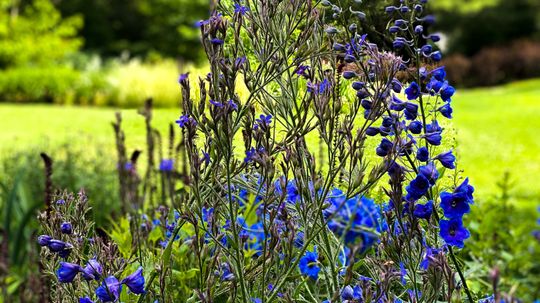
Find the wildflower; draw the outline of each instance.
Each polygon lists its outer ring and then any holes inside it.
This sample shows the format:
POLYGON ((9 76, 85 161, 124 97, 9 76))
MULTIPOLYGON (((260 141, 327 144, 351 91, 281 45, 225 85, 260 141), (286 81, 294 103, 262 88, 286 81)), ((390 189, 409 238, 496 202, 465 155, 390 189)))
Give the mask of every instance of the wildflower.
MULTIPOLYGON (((442 59, 442 55, 440 51, 434 51, 436 52, 432 52, 429 56, 433 61, 438 62, 442 59)), ((432 41, 436 42, 435 40, 439 41, 438 40, 438 36, 433 35, 429 36, 431 37, 432 41)))
POLYGON ((234 6, 234 13, 236 14, 245 15, 249 10, 249 8, 245 6, 240 5, 239 3, 235 3, 234 6))
POLYGON ((189 73, 183 73, 185 74, 181 74, 178 79, 178 83, 184 85, 182 84, 186 84, 188 79, 189 73))
POLYGON ((439 92, 440 92, 441 98, 443 101, 448 102, 450 101, 455 92, 456 91, 454 87, 450 86, 447 81, 445 81, 439 92))
POLYGON ((432 262, 435 256, 436 256, 441 253, 440 249, 432 248, 428 246, 426 246, 426 252, 424 255, 424 257, 419 266, 420 266, 421 269, 426 270, 428 269, 432 262))
POLYGON ((444 153, 442 153, 435 157, 435 159, 440 161, 441 164, 445 167, 449 169, 455 169, 455 165, 454 163, 456 159, 452 152, 452 150, 449 151, 444 153))
POLYGON ((422 126, 423 126, 421 122, 419 121, 413 121, 409 124, 408 129, 409 131, 414 134, 420 134, 422 130, 422 126))
POLYGON ((307 251, 304 255, 300 260, 298 265, 301 273, 306 276, 307 276, 313 280, 317 280, 318 279, 318 275, 321 269, 318 265, 318 254, 315 247, 314 252, 307 251))
POLYGON ((422 166, 421 165, 418 169, 419 173, 425 176, 429 181, 430 185, 435 185, 435 183, 439 176, 439 174, 433 162, 426 165, 422 166))
POLYGON ((421 94, 419 85, 415 82, 413 81, 405 91, 408 100, 413 100, 417 99, 420 95, 421 94))
POLYGON ((213 44, 216 45, 222 45, 224 44, 224 40, 217 38, 213 38, 209 41, 213 44))
POLYGON ((430 182, 427 177, 423 174, 419 173, 416 178, 412 180, 408 186, 406 188, 407 194, 405 199, 408 201, 413 202, 419 199, 424 195, 426 194, 430 186, 430 182))
POLYGON ((235 277, 231 270, 230 265, 227 263, 223 263, 221 267, 222 267, 222 271, 221 280, 224 281, 230 281, 234 280, 235 277))
POLYGON ((370 136, 374 136, 378 134, 379 134, 380 131, 379 128, 373 127, 368 127, 365 132, 366 134, 366 135, 370 136))
POLYGON ((144 287, 145 283, 145 280, 143 275, 142 274, 143 269, 144 268, 140 267, 130 275, 124 279, 122 280, 121 284, 125 284, 129 289, 132 292, 136 294, 141 294, 145 293, 144 287))
POLYGON ((433 202, 434 201, 430 200, 427 203, 423 204, 416 204, 414 208, 413 214, 416 218, 429 219, 433 211, 433 202))
POLYGON ((262 300, 259 298, 253 298, 251 299, 252 303, 262 303, 262 300))
POLYGON ((93 301, 88 297, 82 297, 84 298, 79 298, 79 303, 94 303, 94 301, 93 301))
POLYGON ((67 247, 68 247, 68 244, 62 241, 54 239, 51 239, 47 244, 47 245, 51 251, 55 252, 59 252, 63 250, 67 247))
POLYGON ((393 143, 389 140, 385 138, 384 137, 381 141, 380 145, 376 148, 376 154, 379 156, 383 157, 387 155, 393 147, 393 143))
POLYGON ((463 225, 463 221, 459 218, 453 218, 455 219, 445 220, 444 219, 439 222, 440 228, 440 236, 445 240, 446 244, 460 248, 463 248, 464 244, 464 240, 470 237, 470 233, 463 225))
POLYGON ((446 77, 445 67, 443 66, 441 67, 439 67, 431 71, 433 78, 439 81, 444 81, 446 77))
POLYGON ((417 119, 416 118, 418 114, 418 105, 413 103, 407 102, 405 106, 405 110, 404 112, 406 119, 411 120, 417 119))
POLYGON ((358 285, 357 284, 354 288, 349 285, 346 286, 342 288, 341 294, 342 302, 362 302, 363 298, 362 293, 362 288, 358 285))
POLYGON ((427 148, 428 147, 422 147, 418 149, 417 152, 416 158, 420 161, 423 162, 427 162, 429 158, 429 152, 427 148))
POLYGON ((233 110, 234 111, 238 111, 238 106, 232 99, 230 100, 229 100, 227 104, 229 108, 233 110))
POLYGON ((65 203, 66 203, 64 199, 60 199, 56 201, 56 204, 59 205, 65 205, 65 203))
POLYGON ((79 265, 71 263, 65 262, 60 262, 60 266, 58 270, 57 271, 57 275, 59 282, 64 283, 68 283, 72 282, 81 269, 79 265))
POLYGON ((400 276, 402 285, 406 285, 406 280, 405 278, 407 274, 407 270, 406 270, 403 262, 401 262, 399 263, 400 269, 400 276))
POLYGON ((175 162, 171 159, 162 159, 159 166, 159 170, 165 172, 169 172, 173 171, 174 163, 175 162))
POLYGON ((191 124, 196 125, 196 121, 192 118, 187 115, 181 115, 178 120, 174 121, 179 125, 180 128, 184 128, 187 125, 191 124))
POLYGON ((452 117, 453 110, 449 103, 445 103, 445 104, 437 109, 443 116, 449 119, 453 118, 452 117))
POLYGON ((62 233, 65 234, 71 234, 72 232, 72 224, 69 222, 62 222, 60 228, 62 233))
POLYGON ((443 192, 440 194, 441 200, 441 207, 445 216, 446 217, 451 219, 456 218, 460 218, 466 213, 470 212, 470 206, 473 202, 472 194, 474 190, 473 186, 468 185, 468 177, 462 184, 455 189, 453 193, 443 192))
POLYGON ((272 115, 267 115, 261 114, 260 116, 256 121, 254 128, 256 130, 260 128, 264 128, 271 124, 272 120, 272 115))
POLYGON ((441 131, 429 132, 429 129, 428 132, 423 136, 429 144, 437 146, 440 145, 442 140, 441 131))
POLYGON ((90 259, 85 267, 81 269, 82 274, 84 279, 88 281, 91 280, 99 280, 103 272, 103 269, 100 263, 98 263, 96 259, 90 259))
POLYGON ((53 239, 51 236, 47 235, 40 235, 37 240, 38 244, 43 247, 44 246, 48 246, 49 242, 53 239))
POLYGON ((350 79, 357 77, 357 74, 355 72, 351 71, 344 71, 342 75, 343 75, 344 78, 349 80, 350 79))
POLYGON ((95 292, 98 298, 103 302, 114 302, 118 300, 122 289, 122 284, 113 276, 109 276, 103 281, 102 285, 97 288, 95 292))

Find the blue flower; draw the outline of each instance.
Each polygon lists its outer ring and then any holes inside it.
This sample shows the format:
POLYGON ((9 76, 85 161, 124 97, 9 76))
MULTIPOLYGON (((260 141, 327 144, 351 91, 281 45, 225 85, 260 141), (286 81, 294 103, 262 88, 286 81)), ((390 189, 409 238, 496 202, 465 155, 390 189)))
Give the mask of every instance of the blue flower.
POLYGON ((251 299, 252 303, 262 303, 262 300, 259 298, 253 298, 251 299))
POLYGON ((407 194, 405 199, 408 201, 412 202, 416 201, 426 194, 430 186, 430 182, 428 178, 424 175, 420 173, 419 173, 416 178, 412 180, 408 186, 406 188, 407 194))
POLYGON ((79 303, 94 303, 94 301, 93 301, 88 297, 82 297, 84 298, 79 298, 79 303))
POLYGON ((142 273, 143 269, 142 267, 139 267, 136 271, 122 280, 121 284, 125 284, 129 289, 132 292, 136 294, 141 294, 145 293, 144 287, 145 285, 145 281, 144 277, 142 273))
POLYGON ((423 162, 427 162, 429 158, 429 152, 427 148, 428 147, 422 147, 418 149, 417 152, 416 158, 420 161, 423 162))
POLYGON ((430 200, 425 204, 416 204, 414 208, 413 214, 416 218, 429 219, 433 211, 433 202, 434 201, 430 200))
POLYGON ((47 245, 52 252, 59 252, 65 249, 70 246, 66 243, 62 241, 54 239, 52 239, 48 241, 47 245))
POLYGON ((214 38, 210 39, 210 42, 215 45, 220 45, 224 44, 224 40, 217 38, 214 38))
POLYGON ((442 137, 440 133, 429 133, 424 136, 424 138, 431 144, 437 146, 441 144, 442 137))
POLYGON ((40 235, 37 240, 38 244, 43 247, 44 246, 48 246, 49 242, 54 239, 51 236, 47 235, 40 235))
POLYGON ((169 172, 173 171, 174 163, 175 162, 171 159, 162 159, 159 166, 159 170, 165 172, 169 172))
POLYGON ((385 138, 384 137, 381 141, 380 145, 376 148, 376 154, 379 156, 383 157, 387 155, 391 150, 393 146, 393 143, 389 140, 385 138))
POLYGON ((353 71, 344 71, 343 74, 342 74, 345 79, 351 79, 357 77, 357 74, 353 71))
POLYGON ((354 288, 349 285, 346 286, 342 288, 341 294, 342 302, 361 302, 363 301, 362 288, 358 285, 357 284, 354 288))
POLYGON ((442 220, 439 222, 440 228, 440 236, 443 238, 447 245, 455 246, 459 248, 463 248, 464 244, 464 240, 470 237, 470 232, 464 227, 461 219, 456 218, 454 219, 446 220, 442 220))
POLYGON ((415 120, 418 114, 418 105, 413 103, 407 102, 405 106, 405 112, 404 110, 405 118, 409 120, 415 120))
POLYGON ((179 119, 174 122, 180 126, 178 127, 183 128, 188 125, 197 125, 196 121, 192 118, 186 115, 183 115, 179 117, 179 119))
POLYGON ((186 74, 181 74, 178 79, 178 83, 180 84, 184 84, 187 83, 188 78, 189 74, 190 73, 184 73, 186 74))
POLYGON ((240 5, 239 3, 235 3, 234 6, 234 13, 236 14, 245 15, 249 10, 249 8, 245 6, 240 5))
POLYGON ((309 251, 308 250, 300 260, 298 265, 301 273, 306 276, 307 276, 313 280, 317 280, 318 279, 318 275, 321 269, 318 265, 318 254, 315 247, 313 252, 309 251))
POLYGON ((434 258, 440 253, 441 253, 440 249, 434 248, 432 248, 428 246, 426 246, 426 252, 423 259, 420 264, 420 268, 424 270, 427 270, 432 263, 434 258))
POLYGON ((441 207, 445 216, 446 217, 451 219, 456 218, 460 218, 466 213, 470 212, 470 206, 473 202, 473 196, 474 188, 468 184, 468 177, 464 182, 455 189, 453 193, 443 192, 440 194, 441 200, 441 207))
POLYGON ((426 165, 422 166, 421 165, 418 169, 419 173, 425 176, 429 181, 430 185, 435 185, 435 183, 439 176, 439 174, 433 162, 430 163, 426 165))
POLYGON ((435 157, 435 159, 439 160, 441 164, 445 167, 449 169, 455 169, 455 163, 454 163, 456 159, 452 152, 452 150, 449 151, 444 153, 442 153, 435 157))
POLYGON ((406 270, 403 262, 401 262, 399 263, 400 269, 400 276, 402 285, 406 285, 406 280, 405 278, 407 274, 407 270, 406 270))
POLYGON ((266 127, 271 124, 272 120, 272 115, 267 115, 261 114, 260 116, 256 121, 254 128, 255 130, 266 127))
POLYGON ((432 77, 439 81, 444 81, 446 77, 445 67, 443 66, 441 67, 439 67, 431 71, 432 77))
POLYGON ((115 302, 119 299, 120 293, 122 289, 122 284, 113 276, 109 276, 103 281, 102 285, 97 288, 95 292, 98 298, 103 302, 115 302))
POLYGON ((223 263, 221 267, 222 269, 221 281, 232 281, 235 277, 231 270, 230 265, 227 263, 223 263))
POLYGON ((421 93, 419 85, 415 82, 413 81, 405 91, 406 96, 407 94, 407 99, 409 100, 413 100, 417 99, 420 95, 421 93))
MULTIPOLYGON (((433 52, 429 55, 432 60, 436 62, 438 62, 442 59, 442 55, 440 51, 436 51, 434 52, 433 52)), ((431 34, 432 41, 436 42, 435 40, 439 39, 438 36, 432 35, 431 34)))
POLYGON ((445 104, 437 109, 443 116, 449 119, 453 118, 452 117, 453 110, 450 104, 451 103, 445 103, 445 104))
POLYGON ((441 89, 440 91, 441 99, 446 102, 451 100, 451 98, 454 94, 456 90, 455 89, 455 88, 449 85, 448 84, 446 81, 445 83, 441 89))
POLYGON ((90 259, 87 264, 81 271, 84 279, 87 280, 99 280, 103 272, 103 269, 100 263, 95 259, 90 259))
POLYGON ((420 121, 413 121, 409 124, 408 129, 409 131, 414 134, 420 134, 422 130, 423 125, 422 124, 420 121))
POLYGON ((59 282, 64 283, 68 283, 72 282, 81 269, 79 265, 71 263, 65 262, 60 262, 60 266, 58 270, 57 271, 57 275, 59 282))

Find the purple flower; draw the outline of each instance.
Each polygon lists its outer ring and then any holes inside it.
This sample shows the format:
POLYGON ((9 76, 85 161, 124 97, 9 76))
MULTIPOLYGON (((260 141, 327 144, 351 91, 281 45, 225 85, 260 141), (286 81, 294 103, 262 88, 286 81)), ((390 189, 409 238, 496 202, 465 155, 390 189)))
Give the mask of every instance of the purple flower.
POLYGON ((447 103, 446 103, 442 106, 437 109, 443 116, 449 119, 453 118, 452 117, 453 110, 449 102, 447 103))
POLYGON ((459 248, 463 248, 464 244, 464 240, 470 237, 470 233, 463 225, 463 221, 459 218, 455 218, 448 220, 442 220, 439 222, 440 228, 440 236, 443 238, 447 245, 455 246, 459 248))
POLYGON ((122 289, 122 284, 113 276, 109 276, 103 281, 102 285, 97 288, 95 292, 98 298, 103 302, 114 302, 118 300, 122 289))
POLYGON ((49 242, 53 239, 51 236, 47 235, 40 235, 37 240, 38 244, 43 247, 44 246, 48 246, 49 242))
POLYGON ((393 143, 389 140, 385 138, 384 137, 381 141, 381 142, 377 148, 376 149, 376 154, 381 157, 387 156, 393 147, 393 143))
POLYGON ((407 274, 407 270, 406 270, 403 262, 401 262, 399 263, 400 269, 400 273, 401 281, 402 285, 406 285, 406 280, 405 278, 407 274))
POLYGON ((185 74, 181 74, 178 79, 178 83, 181 84, 185 84, 188 79, 189 73, 183 73, 185 74))
POLYGON ((418 169, 419 173, 425 176, 429 181, 431 185, 435 185, 435 183, 439 176, 439 174, 433 162, 430 163, 426 165, 422 166, 421 165, 418 169))
POLYGON ((93 301, 88 297, 82 297, 84 298, 79 298, 79 303, 94 303, 94 301, 93 301))
POLYGON ((408 129, 412 134, 420 134, 422 131, 423 124, 419 121, 413 121, 409 124, 408 129))
POLYGON ((416 158, 420 161, 423 162, 427 162, 429 158, 429 152, 427 148, 428 147, 422 147, 417 150, 416 158))
POLYGON ((162 159, 159 166, 159 170, 165 172, 169 172, 173 171, 174 165, 174 161, 171 159, 162 159))
POLYGON ((57 275, 59 282, 64 283, 68 283, 72 282, 81 269, 79 265, 71 263, 65 262, 60 262, 60 266, 58 270, 57 271, 57 275))
POLYGON ((223 107, 223 104, 221 102, 215 101, 211 99, 208 101, 214 106, 219 108, 223 107))
POLYGON ((245 15, 249 10, 249 8, 245 6, 240 5, 239 3, 235 3, 234 6, 234 13, 236 14, 245 15))
POLYGON ((256 130, 260 128, 265 128, 271 124, 272 120, 272 115, 267 115, 261 114, 260 116, 256 121, 254 128, 256 130))
POLYGON ((362 293, 362 288, 358 285, 357 285, 353 288, 352 286, 348 285, 342 288, 341 294, 342 302, 362 302, 363 298, 362 293))
POLYGON ((456 158, 453 154, 451 149, 450 151, 443 153, 442 153, 435 157, 435 159, 440 161, 441 164, 445 167, 449 169, 455 169, 455 162, 456 158))
POLYGON ((62 222, 60 226, 61 232, 64 234, 71 234, 72 232, 72 224, 69 222, 62 222))
POLYGON ((142 274, 143 269, 144 268, 140 267, 130 275, 124 279, 123 279, 121 283, 126 285, 129 289, 132 292, 136 294, 141 294, 145 293, 144 287, 145 285, 145 280, 143 275, 142 274))
POLYGON ((315 247, 315 249, 313 252, 307 251, 304 255, 300 260, 298 265, 301 273, 306 276, 307 276, 313 280, 317 280, 318 279, 318 275, 321 269, 318 265, 318 254, 315 247))
POLYGON ((68 247, 68 244, 62 241, 54 239, 50 239, 47 245, 51 251, 55 252, 59 252, 63 250, 67 247, 68 247))
POLYGON ((425 204, 416 204, 414 208, 413 214, 416 218, 429 219, 433 211, 433 202, 434 201, 430 200, 425 204))
POLYGON ((89 281, 90 280, 99 280, 103 272, 103 268, 102 268, 101 264, 98 263, 96 259, 90 259, 87 264, 81 271, 84 279, 89 281))
POLYGON ((213 38, 209 41, 213 44, 216 45, 222 45, 224 44, 224 40, 217 38, 213 38))
POLYGON ((406 96, 407 94, 407 99, 409 100, 413 100, 417 99, 420 95, 421 93, 419 85, 415 82, 413 81, 405 91, 406 96))
POLYGON ((473 198, 472 193, 474 192, 474 188, 468 184, 468 177, 462 184, 455 189, 453 193, 443 192, 440 195, 441 199, 441 203, 440 205, 443 210, 445 217, 452 219, 456 218, 460 218, 466 213, 470 212, 470 206, 473 202, 473 198))
POLYGON ((412 180, 408 186, 406 188, 407 191, 406 200, 411 202, 416 201, 426 194, 430 186, 430 183, 427 177, 422 174, 420 174, 422 173, 418 174, 416 178, 412 180))

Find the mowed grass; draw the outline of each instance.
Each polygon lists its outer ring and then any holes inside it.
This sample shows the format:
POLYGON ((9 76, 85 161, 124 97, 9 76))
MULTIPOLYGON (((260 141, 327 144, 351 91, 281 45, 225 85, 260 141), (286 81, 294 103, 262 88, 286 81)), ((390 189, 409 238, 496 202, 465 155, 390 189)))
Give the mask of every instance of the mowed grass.
MULTIPOLYGON (((498 194, 497 182, 501 180, 505 171, 509 171, 513 181, 513 193, 520 202, 530 206, 540 203, 540 140, 536 137, 540 136, 540 79, 513 83, 498 87, 467 90, 460 90, 453 100, 454 114, 453 124, 456 129, 457 151, 459 159, 459 168, 464 170, 475 186, 480 197, 488 198, 498 194)), ((0 104, 0 153, 11 150, 17 150, 30 146, 42 146, 46 150, 48 146, 65 143, 87 146, 91 149, 96 146, 112 152, 108 156, 114 156, 114 139, 111 123, 114 119, 115 110, 110 108, 67 107, 47 105, 24 105, 0 104)), ((145 148, 144 119, 134 110, 122 110, 127 144, 130 149, 145 148)), ((165 133, 169 123, 173 123, 180 113, 179 109, 156 109, 154 113, 154 126, 165 133)))

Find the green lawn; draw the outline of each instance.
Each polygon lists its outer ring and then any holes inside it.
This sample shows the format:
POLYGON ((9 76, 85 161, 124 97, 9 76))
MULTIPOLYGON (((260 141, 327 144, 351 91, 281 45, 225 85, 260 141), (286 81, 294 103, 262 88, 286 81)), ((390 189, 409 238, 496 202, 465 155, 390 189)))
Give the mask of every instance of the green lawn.
MULTIPOLYGON (((540 178, 540 140, 536 139, 540 132, 540 79, 514 83, 506 86, 459 91, 454 98, 454 124, 457 131, 459 165, 471 179, 481 197, 486 197, 498 193, 496 184, 506 170, 511 173, 515 185, 514 192, 521 202, 530 205, 540 203, 540 187, 536 178, 540 178)), ((87 146, 100 145, 107 148, 114 148, 114 141, 110 123, 114 118, 114 110, 109 108, 66 107, 46 105, 26 105, 0 104, 0 150, 18 149, 31 145, 53 145, 69 141, 74 144, 87 146)), ((144 148, 144 129, 142 118, 133 110, 122 110, 124 117, 127 143, 130 148, 144 148)), ((155 111, 154 118, 156 127, 163 130, 179 116, 178 109, 160 109, 155 111)))

